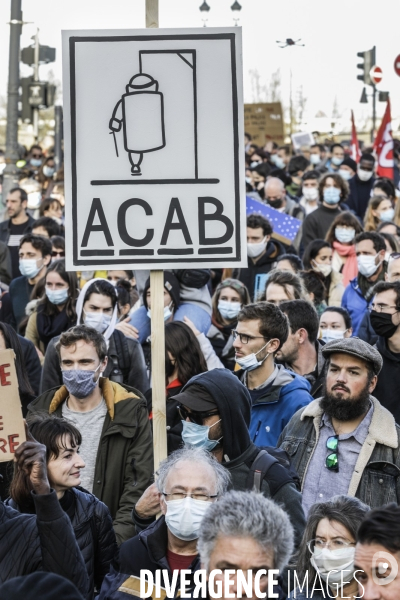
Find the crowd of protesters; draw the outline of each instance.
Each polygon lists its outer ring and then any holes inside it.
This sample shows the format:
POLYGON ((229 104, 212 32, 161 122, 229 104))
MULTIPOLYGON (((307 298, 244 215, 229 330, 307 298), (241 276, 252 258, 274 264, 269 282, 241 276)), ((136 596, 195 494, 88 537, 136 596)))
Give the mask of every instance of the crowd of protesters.
MULTIPOLYGON (((275 569, 280 573, 272 588, 277 598, 357 598, 392 600, 400 598, 400 433, 400 196, 397 164, 393 180, 379 177, 373 151, 365 147, 358 164, 350 157, 347 145, 316 144, 295 153, 290 146, 256 147, 246 133, 246 195, 302 222, 294 240, 285 244, 274 232, 272 222, 259 214, 247 215, 247 268, 235 269, 183 269, 164 272, 165 386, 168 456, 154 473, 151 344, 152 297, 148 270, 66 271, 65 260, 64 197, 63 168, 56 172, 54 157, 35 144, 20 163, 20 183, 4 197, 5 217, 0 224, 0 350, 13 349, 27 440, 16 447, 14 463, 0 462, 0 598, 48 598, 118 600, 138 594, 141 571, 178 573, 166 597, 178 597, 181 571, 189 572, 193 592, 198 570, 219 571, 222 597, 239 597, 239 570, 275 569), (234 573, 230 589, 225 588, 224 571, 234 573)), ((267 574, 259 579, 260 589, 271 593, 267 574)))

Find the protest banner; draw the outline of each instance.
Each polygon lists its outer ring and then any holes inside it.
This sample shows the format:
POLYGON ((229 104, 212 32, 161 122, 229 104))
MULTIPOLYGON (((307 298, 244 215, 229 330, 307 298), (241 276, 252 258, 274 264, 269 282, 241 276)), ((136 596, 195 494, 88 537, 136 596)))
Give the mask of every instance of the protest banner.
POLYGON ((15 366, 15 355, 13 349, 8 349, 0 351, 0 462, 13 460, 16 448, 25 440, 25 430, 18 388, 18 381, 15 366))
POLYGON ((267 142, 272 141, 280 145, 284 145, 284 124, 282 106, 281 102, 275 102, 271 103, 257 103, 244 105, 244 126, 245 132, 251 135, 252 142, 260 147, 264 147, 267 142))

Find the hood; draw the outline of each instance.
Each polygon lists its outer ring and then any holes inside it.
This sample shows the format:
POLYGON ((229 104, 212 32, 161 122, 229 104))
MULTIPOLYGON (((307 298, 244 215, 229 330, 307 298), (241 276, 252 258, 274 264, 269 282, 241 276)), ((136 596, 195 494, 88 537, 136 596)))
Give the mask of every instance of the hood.
MULTIPOLYGON (((85 296, 87 291, 92 284, 97 281, 108 282, 108 280, 101 278, 95 278, 86 282, 79 294, 76 305, 77 325, 83 324, 82 315, 85 296)), ((118 316, 118 301, 115 306, 109 327, 103 332, 103 336, 107 342, 114 331, 118 316)), ((118 294, 116 288, 113 288, 116 293, 118 294)))
POLYGON ((195 383, 202 386, 213 398, 218 407, 219 413, 222 419, 223 443, 223 454, 228 456, 229 460, 233 460, 241 455, 247 450, 251 443, 248 429, 250 424, 251 410, 251 399, 248 391, 235 375, 227 370, 216 369, 201 374, 194 377, 183 387, 182 391, 186 389, 191 385, 195 383))
POLYGON ((395 363, 400 363, 400 356, 399 354, 395 354, 391 352, 387 345, 387 340, 381 336, 378 336, 375 346, 379 353, 388 360, 395 363))

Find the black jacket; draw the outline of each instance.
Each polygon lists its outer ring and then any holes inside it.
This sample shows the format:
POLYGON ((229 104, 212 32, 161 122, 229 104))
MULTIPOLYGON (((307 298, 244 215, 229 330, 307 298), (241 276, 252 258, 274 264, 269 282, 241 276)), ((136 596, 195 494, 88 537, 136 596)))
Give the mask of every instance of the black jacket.
MULTIPOLYGON (((9 239, 10 235, 10 231, 11 219, 7 219, 7 220, 0 222, 0 241, 4 242, 7 246, 9 239)), ((28 214, 27 213, 28 219, 24 230, 24 234, 30 233, 35 222, 35 219, 28 214)))
POLYGON ((388 348, 386 339, 378 335, 377 341, 375 346, 381 355, 383 360, 383 365, 378 377, 377 385, 373 392, 373 394, 379 401, 394 417, 396 423, 400 424, 400 406, 399 399, 400 377, 400 355, 392 353, 388 348))
POLYGON ((30 300, 30 296, 34 286, 30 284, 27 277, 21 276, 12 280, 9 289, 9 293, 11 302, 12 310, 11 324, 16 331, 18 331, 21 322, 26 315, 25 310, 26 306, 30 300))
POLYGON ((306 216, 303 223, 302 230, 302 246, 305 250, 310 242, 316 239, 324 239, 329 228, 334 220, 342 211, 339 207, 333 208, 329 208, 321 204, 315 211, 306 216))
MULTIPOLYGON (((138 535, 123 543, 120 548, 119 561, 114 561, 109 573, 106 577, 103 583, 100 594, 96 600, 124 600, 127 596, 125 593, 118 590, 131 575, 139 577, 141 570, 145 569, 149 570, 154 574, 156 570, 163 569, 167 570, 170 578, 173 575, 166 557, 167 549, 167 528, 164 515, 156 521, 138 535)), ((189 568, 193 573, 200 568, 200 562, 197 554, 193 560, 189 568)), ((179 578, 178 580, 178 590, 179 588, 179 578)))
MULTIPOLYGON (((181 436, 182 430, 182 423, 180 415, 178 411, 178 402, 174 399, 170 399, 179 393, 183 386, 180 384, 173 387, 167 387, 166 392, 166 411, 167 433, 167 451, 168 455, 182 446, 182 440, 181 436)), ((145 393, 149 415, 152 423, 152 389, 150 389, 145 393)))
MULTIPOLYGON (((68 493, 73 494, 73 502, 71 502, 72 514, 68 511, 79 548, 82 554, 89 577, 90 583, 90 589, 93 595, 95 586, 99 591, 103 580, 109 570, 110 564, 118 556, 118 548, 110 514, 106 506, 93 495, 81 488, 74 488, 68 493)), ((5 504, 21 512, 19 508, 10 497, 5 504)))
POLYGON ((3 583, 14 577, 22 576, 39 571, 47 571, 63 576, 71 581, 85 598, 91 598, 89 587, 89 580, 82 555, 76 541, 69 517, 62 509, 55 493, 52 489, 51 494, 41 495, 32 494, 34 500, 36 515, 23 515, 0 502, 0 582, 3 583))
POLYGON ((4 242, 0 241, 0 282, 9 285, 12 277, 11 257, 7 246, 4 242))
MULTIPOLYGON (((268 273, 273 269, 279 257, 285 253, 285 248, 278 240, 270 240, 266 248, 266 252, 255 262, 249 256, 248 261, 248 268, 234 269, 232 276, 233 277, 241 281, 247 288, 249 292, 251 300, 255 300, 255 290, 256 276, 268 273)), ((265 288, 264 284, 262 292, 265 288)))
POLYGON ((83 600, 82 596, 73 584, 64 578, 52 573, 42 573, 38 572, 25 576, 14 578, 8 582, 0 586, 0 597, 9 600, 54 600, 55 598, 65 600, 83 600))
MULTIPOLYGON (((140 392, 144 393, 148 390, 149 385, 142 348, 140 344, 137 340, 127 337, 118 330, 114 330, 110 338, 107 354, 108 358, 108 363, 103 376, 117 383, 124 384, 139 390, 140 392)), ((40 394, 52 388, 63 384, 62 376, 58 357, 55 346, 60 336, 56 336, 48 345, 43 366, 42 378, 40 388, 40 394)))
POLYGON ((361 219, 363 219, 371 196, 371 191, 375 181, 374 177, 365 182, 360 180, 357 174, 348 181, 350 192, 349 196, 346 201, 350 209, 354 211, 357 216, 361 219))

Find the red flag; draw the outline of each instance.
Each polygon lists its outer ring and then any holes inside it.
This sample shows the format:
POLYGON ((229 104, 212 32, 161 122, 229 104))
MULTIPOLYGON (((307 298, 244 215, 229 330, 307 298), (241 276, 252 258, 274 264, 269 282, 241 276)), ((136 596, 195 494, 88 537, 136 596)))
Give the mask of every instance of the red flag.
POLYGON ((380 177, 387 177, 393 180, 394 176, 394 158, 393 153, 394 147, 392 135, 390 100, 388 100, 386 108, 374 145, 374 149, 377 155, 378 161, 377 175, 380 177))
POLYGON ((351 121, 352 125, 351 140, 351 158, 357 162, 357 163, 360 161, 361 153, 357 136, 356 127, 355 129, 354 115, 352 110, 351 112, 351 121))

